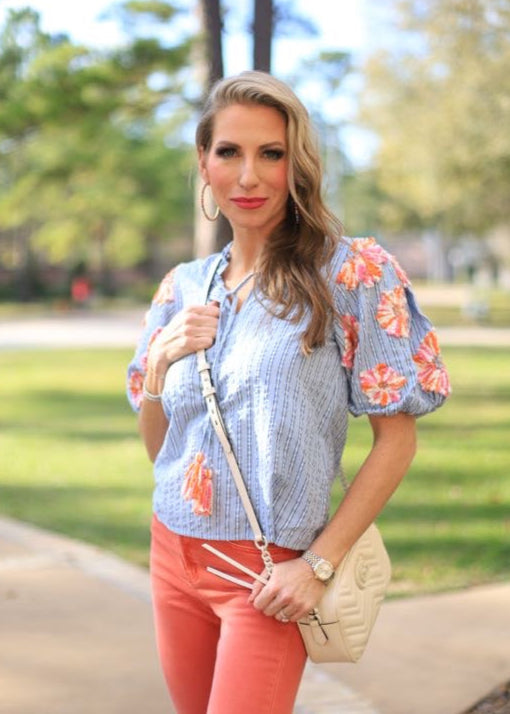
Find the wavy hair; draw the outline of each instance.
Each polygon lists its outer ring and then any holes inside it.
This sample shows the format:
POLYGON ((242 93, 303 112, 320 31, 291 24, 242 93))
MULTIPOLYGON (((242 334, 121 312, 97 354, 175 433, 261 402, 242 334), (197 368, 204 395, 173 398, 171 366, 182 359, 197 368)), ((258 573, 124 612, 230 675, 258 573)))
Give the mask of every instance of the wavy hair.
POLYGON ((274 108, 285 118, 288 155, 288 175, 289 197, 285 218, 266 241, 259 263, 257 286, 270 301, 272 314, 295 323, 308 316, 307 324, 302 337, 302 351, 308 355, 316 347, 324 345, 327 327, 335 311, 324 268, 329 262, 343 232, 342 225, 326 206, 322 198, 322 167, 318 147, 307 110, 292 90, 285 83, 266 73, 258 71, 247 71, 235 76, 221 80, 214 85, 208 98, 196 130, 196 145, 207 153, 212 145, 215 115, 230 105, 261 105, 274 108))

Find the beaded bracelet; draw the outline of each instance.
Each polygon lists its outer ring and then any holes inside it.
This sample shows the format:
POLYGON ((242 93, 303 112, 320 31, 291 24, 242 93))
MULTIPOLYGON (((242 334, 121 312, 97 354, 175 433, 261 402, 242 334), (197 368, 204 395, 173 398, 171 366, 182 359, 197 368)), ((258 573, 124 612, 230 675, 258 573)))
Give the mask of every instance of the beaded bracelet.
POLYGON ((144 381, 142 390, 143 398, 153 402, 161 402, 162 398, 162 394, 154 394, 147 390, 146 386, 144 381))

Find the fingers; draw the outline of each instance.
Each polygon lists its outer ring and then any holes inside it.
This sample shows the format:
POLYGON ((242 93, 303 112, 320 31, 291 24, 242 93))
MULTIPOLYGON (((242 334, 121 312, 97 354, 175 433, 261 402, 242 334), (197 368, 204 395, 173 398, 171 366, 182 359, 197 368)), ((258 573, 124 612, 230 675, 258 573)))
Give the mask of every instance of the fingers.
POLYGON ((190 308, 183 311, 180 324, 177 325, 174 336, 177 340, 180 347, 187 353, 211 347, 216 337, 219 318, 219 308, 214 305, 202 306, 198 309, 190 308))
POLYGON ((180 315, 180 319, 177 324, 180 328, 181 333, 186 337, 191 338, 210 337, 214 338, 216 334, 219 320, 219 306, 213 302, 205 306, 192 306, 181 311, 180 315))
MULTIPOLYGON (((253 604, 255 608, 261 610, 265 615, 274 617, 282 622, 289 622, 291 619, 289 601, 284 602, 281 598, 273 595, 269 583, 265 586, 258 581, 254 581, 252 591, 248 599, 249 602, 253 604), (284 611, 286 607, 290 612, 284 611)), ((261 574, 266 580, 270 577, 265 569, 261 574)))
POLYGON ((282 622, 296 622, 304 617, 308 612, 314 608, 324 593, 324 585, 314 577, 311 570, 302 559, 298 558, 276 564, 267 585, 263 586, 257 583, 249 599, 253 606, 267 616, 273 617, 282 622))
POLYGON ((212 302, 206 305, 189 306, 178 312, 166 327, 160 332, 151 347, 149 358, 150 362, 159 367, 160 371, 164 371, 171 363, 198 350, 210 348, 214 342, 217 333, 220 311, 218 303, 212 302))
POLYGON ((256 598, 257 598, 264 586, 260 583, 256 581, 254 581, 254 585, 253 586, 252 591, 248 599, 248 602, 253 603, 256 598))
POLYGON ((274 616, 277 620, 285 624, 290 622, 291 621, 284 609, 282 609, 274 616))
MULTIPOLYGON (((294 622, 301 618, 309 610, 305 609, 302 613, 303 608, 297 605, 291 594, 286 596, 282 593, 279 593, 273 597, 269 594, 267 594, 269 598, 267 605, 260 605, 260 600, 255 599, 253 602, 254 607, 259 610, 265 615, 269 617, 273 617, 281 622, 294 622)), ((266 585, 263 590, 269 587, 266 585)))

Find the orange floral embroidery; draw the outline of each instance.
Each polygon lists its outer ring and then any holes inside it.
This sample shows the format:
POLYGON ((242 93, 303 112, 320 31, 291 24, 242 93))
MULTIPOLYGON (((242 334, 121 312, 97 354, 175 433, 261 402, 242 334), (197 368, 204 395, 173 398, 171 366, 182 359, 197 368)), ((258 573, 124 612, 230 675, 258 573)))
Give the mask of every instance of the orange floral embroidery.
POLYGON ((184 500, 188 501, 192 500, 192 510, 195 515, 211 515, 212 511, 212 470, 204 466, 206 458, 202 452, 198 452, 193 461, 185 472, 184 480, 182 485, 181 494, 184 500))
POLYGON ((385 407, 392 403, 400 401, 401 397, 400 391, 407 381, 406 377, 400 374, 390 366, 384 363, 380 363, 373 368, 360 373, 360 381, 361 387, 371 404, 385 407))
POLYGON ((353 241, 351 247, 353 254, 343 265, 337 276, 336 282, 344 284, 348 290, 354 290, 361 282, 369 288, 381 279, 382 273, 381 265, 388 261, 389 255, 381 246, 377 244, 374 238, 360 238, 353 241))
POLYGON ((173 302, 175 298, 174 291, 175 271, 174 267, 163 279, 158 288, 153 298, 153 302, 159 305, 169 302, 173 302))
POLYGON ((379 303, 376 317, 381 327, 390 335, 396 337, 409 337, 409 314, 406 301, 404 288, 400 285, 389 291, 383 292, 379 303))
POLYGON ((128 390, 136 407, 140 407, 142 402, 143 394, 143 387, 144 375, 139 371, 135 370, 130 373, 128 384, 128 390))
POLYGON ((406 273, 402 268, 396 258, 392 255, 388 254, 389 261, 393 267, 398 278, 404 287, 411 287, 411 282, 408 277, 406 273))
POLYGON ((340 315, 340 323, 344 332, 344 349, 342 357, 342 365, 348 369, 352 369, 354 362, 355 354, 358 344, 359 323, 355 317, 350 315, 340 315))
POLYGON ((448 374, 442 361, 436 333, 432 329, 426 335, 420 344, 419 348, 413 359, 417 367, 418 379, 420 385, 425 392, 435 392, 447 397, 451 390, 448 374))

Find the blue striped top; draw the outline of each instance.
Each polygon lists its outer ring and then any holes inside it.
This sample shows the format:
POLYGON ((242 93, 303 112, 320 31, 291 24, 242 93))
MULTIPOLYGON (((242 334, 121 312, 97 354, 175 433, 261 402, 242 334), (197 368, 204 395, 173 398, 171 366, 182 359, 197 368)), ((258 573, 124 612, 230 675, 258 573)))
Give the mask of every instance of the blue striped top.
MULTIPOLYGON (((348 414, 390 415, 401 411, 420 416, 440 406, 449 392, 448 377, 440 356, 436 336, 427 318, 419 312, 408 281, 397 261, 371 238, 341 239, 327 273, 338 313, 328 331, 325 345, 304 356, 299 346, 304 323, 295 324, 269 314, 267 300, 253 289, 237 313, 235 294, 226 289, 221 276, 229 260, 229 246, 223 251, 207 296, 221 305, 216 341, 207 354, 224 421, 260 523, 269 541, 288 548, 306 549, 328 520, 331 485, 338 471, 346 439, 348 414)), ((162 405, 170 424, 155 463, 154 511, 161 522, 176 533, 199 538, 238 540, 253 537, 223 452, 208 418, 196 366, 194 353, 172 363, 165 378, 162 405), (197 515, 191 501, 183 499, 183 478, 200 453, 212 487, 212 509, 210 515, 197 515)), ((140 409, 148 349, 154 337, 184 306, 203 303, 205 283, 217 255, 177 266, 164 278, 153 300, 133 359, 128 368, 128 396, 134 410, 140 409)))

